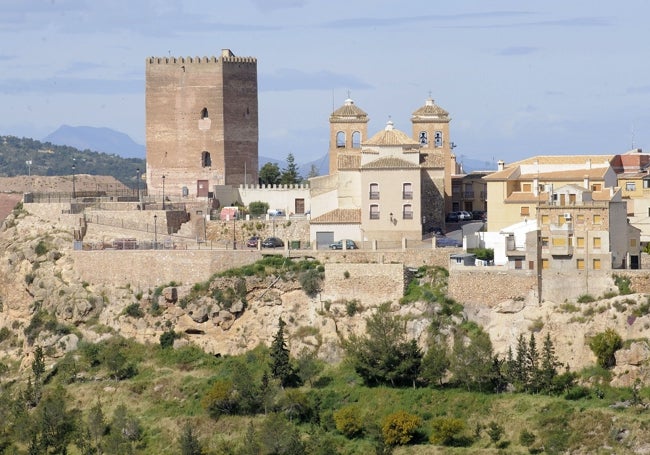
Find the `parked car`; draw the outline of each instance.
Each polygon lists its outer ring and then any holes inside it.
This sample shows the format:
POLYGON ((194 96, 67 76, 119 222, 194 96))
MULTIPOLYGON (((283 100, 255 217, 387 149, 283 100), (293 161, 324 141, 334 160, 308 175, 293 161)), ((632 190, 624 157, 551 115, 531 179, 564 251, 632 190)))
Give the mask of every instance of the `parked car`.
POLYGON ((247 247, 256 248, 260 239, 260 237, 258 236, 252 236, 247 240, 246 245, 247 247))
POLYGON ((451 212, 447 214, 446 218, 446 222, 458 222, 459 220, 458 212, 451 212))
POLYGON ((479 220, 483 221, 486 220, 486 212, 484 211, 472 211, 472 219, 475 220, 479 220))
POLYGON ((284 242, 280 238, 274 237, 270 237, 261 242, 261 246, 265 248, 269 248, 284 247, 284 242))
MULTIPOLYGON (((343 249, 343 242, 344 241, 340 240, 336 242, 329 245, 330 250, 331 249, 335 249, 339 250, 343 249)), ((346 249, 358 249, 358 248, 356 244, 353 240, 346 239, 348 240, 345 240, 346 249)))
POLYGON ((267 213, 271 216, 275 217, 276 216, 284 216, 285 212, 281 209, 269 209, 267 213))
POLYGON ((448 237, 441 236, 437 236, 436 241, 436 246, 439 247, 462 247, 462 242, 458 240, 448 237))
POLYGON ((472 215, 470 212, 466 211, 459 211, 458 214, 459 220, 464 221, 470 220, 472 219, 472 215))

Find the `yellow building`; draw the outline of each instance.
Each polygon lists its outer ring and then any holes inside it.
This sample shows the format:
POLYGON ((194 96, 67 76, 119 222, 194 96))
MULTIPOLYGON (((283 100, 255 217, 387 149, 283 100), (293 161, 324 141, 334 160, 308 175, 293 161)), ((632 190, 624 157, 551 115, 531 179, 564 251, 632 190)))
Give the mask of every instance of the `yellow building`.
POLYGON ((507 165, 503 161, 499 162, 497 171, 484 177, 487 187, 488 231, 498 231, 505 227, 524 221, 537 218, 539 205, 546 203, 571 204, 571 196, 554 193, 554 188, 571 184, 578 185, 590 190, 599 191, 605 188, 615 187, 617 183, 616 173, 610 164, 615 155, 568 155, 566 156, 536 156, 507 165), (554 200, 554 198, 568 198, 567 200, 554 200))

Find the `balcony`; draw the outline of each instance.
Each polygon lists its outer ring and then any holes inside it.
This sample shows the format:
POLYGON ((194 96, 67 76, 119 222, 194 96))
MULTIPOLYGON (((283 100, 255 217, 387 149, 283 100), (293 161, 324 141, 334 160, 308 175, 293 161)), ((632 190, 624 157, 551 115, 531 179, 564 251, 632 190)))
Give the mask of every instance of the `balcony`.
POLYGON ((413 218, 413 212, 411 211, 407 211, 403 212, 403 219, 406 220, 412 220, 413 218))
POLYGON ((371 219, 369 220, 379 220, 380 218, 380 213, 378 212, 370 212, 369 218, 371 219))
POLYGON ((402 198, 402 199, 406 199, 410 200, 413 199, 413 192, 411 191, 403 191, 402 198))
POLYGON ((369 194, 369 199, 372 200, 378 200, 380 197, 380 193, 377 191, 371 191, 369 194))

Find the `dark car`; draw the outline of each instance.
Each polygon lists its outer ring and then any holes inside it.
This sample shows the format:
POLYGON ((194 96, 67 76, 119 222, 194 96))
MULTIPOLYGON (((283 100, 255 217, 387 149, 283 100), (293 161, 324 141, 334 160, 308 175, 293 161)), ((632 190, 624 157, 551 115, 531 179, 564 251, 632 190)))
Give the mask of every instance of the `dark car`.
POLYGON ((472 216, 472 219, 475 220, 482 220, 482 221, 486 220, 486 212, 484 211, 473 211, 471 212, 472 216))
POLYGON ((258 236, 253 236, 247 240, 246 245, 247 247, 256 248, 260 239, 260 237, 258 236))
MULTIPOLYGON (((331 249, 339 249, 337 250, 343 249, 343 242, 344 241, 340 240, 336 242, 329 245, 330 250, 331 249)), ((346 239, 348 240, 345 240, 346 245, 346 249, 350 250, 351 249, 358 249, 358 248, 356 244, 353 240, 346 239)))
POLYGON ((451 212, 447 214, 446 219, 447 222, 458 222, 459 220, 459 212, 451 212))
POLYGON ((439 247, 462 247, 462 242, 458 240, 448 237, 441 236, 436 238, 436 246, 439 247))
POLYGON ((265 248, 269 248, 284 247, 284 242, 280 238, 274 237, 270 237, 261 242, 261 246, 265 248))

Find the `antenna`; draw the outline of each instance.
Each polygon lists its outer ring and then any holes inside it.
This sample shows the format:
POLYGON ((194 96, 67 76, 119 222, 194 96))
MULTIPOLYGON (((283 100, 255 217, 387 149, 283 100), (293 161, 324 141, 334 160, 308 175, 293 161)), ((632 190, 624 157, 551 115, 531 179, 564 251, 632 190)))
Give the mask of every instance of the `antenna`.
POLYGON ((635 144, 634 142, 635 138, 634 123, 632 123, 631 132, 631 149, 633 149, 635 148, 635 144))

